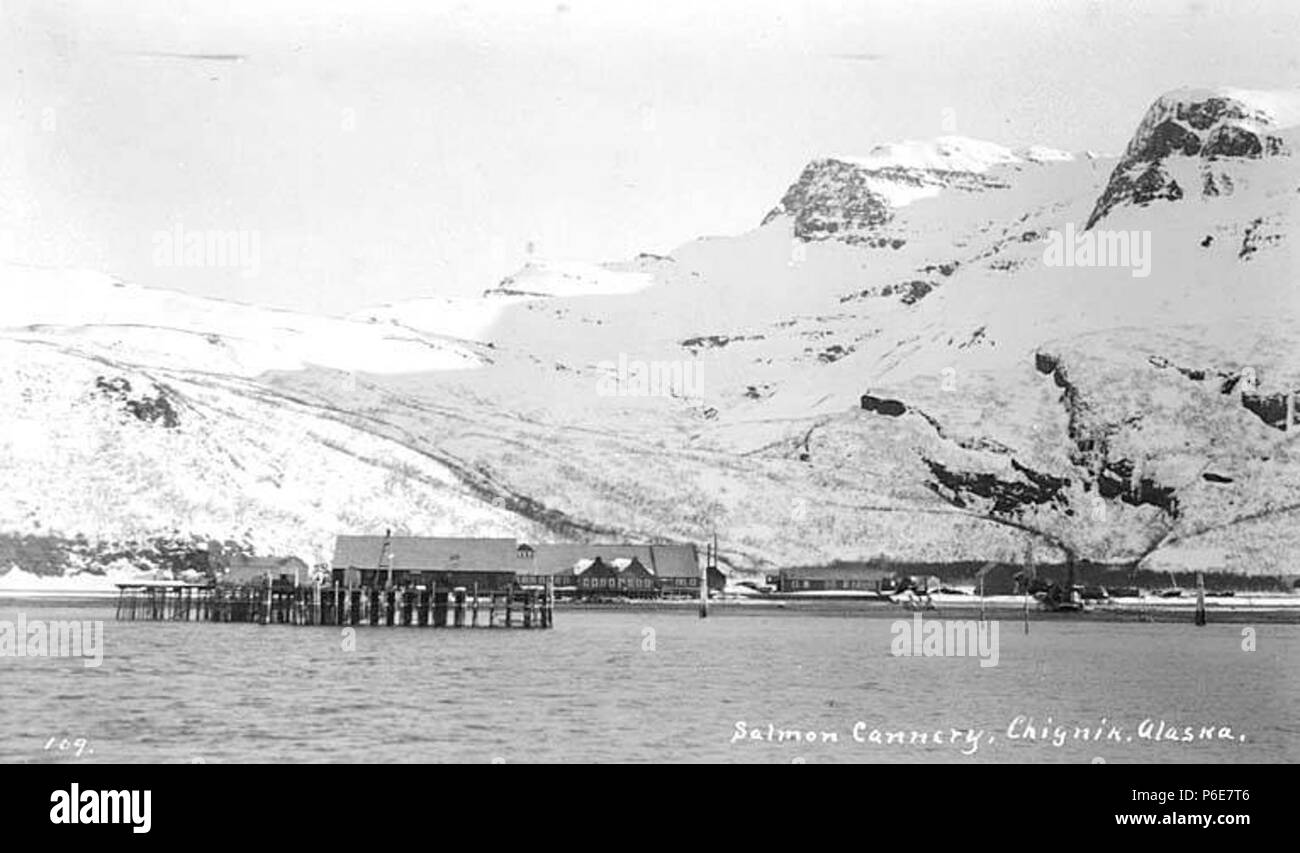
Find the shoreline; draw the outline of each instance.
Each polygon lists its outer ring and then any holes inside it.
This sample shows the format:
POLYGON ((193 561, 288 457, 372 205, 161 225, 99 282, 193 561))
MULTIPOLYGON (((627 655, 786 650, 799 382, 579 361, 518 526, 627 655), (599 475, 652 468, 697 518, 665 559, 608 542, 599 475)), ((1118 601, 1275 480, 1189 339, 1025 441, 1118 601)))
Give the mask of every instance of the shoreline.
MULTIPOLYGON (((912 609, 888 600, 838 597, 817 597, 772 599, 746 598, 709 601, 709 612, 769 614, 814 615, 860 618, 910 618, 914 613, 929 619, 979 619, 980 603, 978 597, 952 596, 941 600, 935 596, 935 608, 926 610, 912 609)), ((1060 621, 1081 623, 1094 622, 1120 622, 1193 623, 1196 608, 1194 598, 1171 605, 1168 599, 1153 598, 1100 604, 1087 611, 1074 613, 1048 611, 1032 601, 1027 615, 1030 622, 1060 621)), ((1273 596, 1260 596, 1264 600, 1247 601, 1238 596, 1230 600, 1234 604, 1216 604, 1211 598, 1205 603, 1208 623, 1248 623, 1259 622, 1300 625, 1300 595, 1288 600, 1273 596)), ((646 611, 691 609, 698 608, 698 601, 647 601, 635 602, 556 602, 556 611, 646 611)), ((1019 598, 999 596, 999 600, 984 599, 984 612, 987 619, 1014 622, 1024 621, 1024 604, 1019 598)))
MULTIPOLYGON (((1021 622, 1027 617, 1022 596, 985 596, 940 593, 931 596, 932 608, 919 609, 869 593, 844 591, 734 596, 709 600, 709 614, 744 614, 828 616, 858 618, 910 618, 913 613, 929 619, 978 619, 982 607, 986 619, 1021 622)), ((1031 598, 1028 610, 1028 621, 1192 623, 1196 608, 1196 597, 1167 598, 1146 595, 1091 603, 1088 611, 1068 613, 1048 611, 1031 598)), ((1206 596, 1206 619, 1211 623, 1251 623, 1300 624, 1300 595, 1281 593, 1241 593, 1228 597, 1206 596)), ((109 605, 117 599, 118 589, 0 589, 0 603, 26 603, 47 606, 92 607, 109 605)), ((699 607, 698 598, 585 601, 558 599, 554 606, 558 612, 640 612, 695 610, 699 607)))

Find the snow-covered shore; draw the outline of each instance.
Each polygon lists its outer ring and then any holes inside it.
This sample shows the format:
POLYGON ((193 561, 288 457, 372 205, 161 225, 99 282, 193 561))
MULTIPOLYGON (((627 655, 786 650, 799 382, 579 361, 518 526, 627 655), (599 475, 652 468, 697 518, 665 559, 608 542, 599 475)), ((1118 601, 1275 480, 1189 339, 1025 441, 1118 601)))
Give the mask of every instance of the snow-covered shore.
POLYGON ((0 576, 0 598, 65 597, 94 597, 116 595, 116 583, 150 578, 154 575, 149 572, 139 572, 127 569, 111 569, 102 574, 85 572, 66 576, 51 576, 34 574, 15 566, 0 576))

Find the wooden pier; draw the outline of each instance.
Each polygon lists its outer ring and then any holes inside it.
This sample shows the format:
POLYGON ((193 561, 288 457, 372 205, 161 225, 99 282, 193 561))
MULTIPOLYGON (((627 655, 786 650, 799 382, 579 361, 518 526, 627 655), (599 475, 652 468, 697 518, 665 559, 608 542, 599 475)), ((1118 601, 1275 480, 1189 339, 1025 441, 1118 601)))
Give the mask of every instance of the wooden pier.
POLYGON ((506 589, 481 592, 475 587, 344 587, 338 584, 298 586, 269 582, 243 585, 198 584, 164 581, 117 583, 119 591, 116 614, 118 620, 243 623, 324 626, 553 628, 554 587, 549 583, 543 587, 514 585, 506 589))

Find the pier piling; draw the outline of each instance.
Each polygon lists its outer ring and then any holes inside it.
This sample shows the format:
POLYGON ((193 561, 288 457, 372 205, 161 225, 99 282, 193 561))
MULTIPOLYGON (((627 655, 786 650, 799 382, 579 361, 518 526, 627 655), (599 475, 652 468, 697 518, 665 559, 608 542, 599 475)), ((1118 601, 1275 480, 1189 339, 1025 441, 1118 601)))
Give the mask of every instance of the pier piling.
POLYGON ((141 620, 307 626, 333 626, 458 627, 498 627, 497 610, 504 607, 504 627, 553 628, 554 585, 482 590, 479 586, 438 589, 437 585, 389 587, 370 586, 346 587, 336 582, 328 592, 320 582, 299 586, 282 585, 269 578, 246 585, 193 584, 174 581, 148 581, 119 584, 114 617, 120 621, 141 620), (486 620, 480 624, 479 609, 487 607, 486 620), (523 616, 516 618, 517 608, 523 616))

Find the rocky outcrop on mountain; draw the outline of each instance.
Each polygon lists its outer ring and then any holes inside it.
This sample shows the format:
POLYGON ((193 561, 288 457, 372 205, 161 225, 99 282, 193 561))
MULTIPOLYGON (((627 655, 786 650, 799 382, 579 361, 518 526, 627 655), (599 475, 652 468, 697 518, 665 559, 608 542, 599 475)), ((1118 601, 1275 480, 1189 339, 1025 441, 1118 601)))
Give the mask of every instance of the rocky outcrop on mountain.
POLYGON ((1035 354, 1035 367, 1040 372, 1051 376, 1055 385, 1061 389, 1060 401, 1068 416, 1068 426, 1067 433, 1073 444, 1071 455, 1074 464, 1095 468, 1104 467, 1107 453, 1107 435, 1110 430, 1107 424, 1098 422, 1092 415, 1091 407, 1075 383, 1071 381, 1068 369, 1062 357, 1048 352, 1040 351, 1035 354))
POLYGON ((1097 477, 1097 489, 1102 498, 1115 498, 1134 506, 1147 505, 1158 507, 1176 519, 1180 511, 1174 487, 1159 484, 1153 477, 1140 475, 1137 464, 1131 458, 1107 459, 1097 477))
POLYGON ((881 287, 869 288, 840 297, 840 303, 846 303, 876 297, 893 297, 903 304, 910 306, 921 300, 940 284, 937 282, 918 279, 913 279, 893 284, 888 284, 881 287))
POLYGON ((933 477, 926 486, 957 506, 965 509, 973 498, 981 498, 990 502, 989 513, 1001 517, 1013 517, 1028 505, 1056 504, 1062 511, 1070 511, 1066 490, 1071 480, 1039 472, 1015 461, 1011 461, 1012 471, 1020 477, 1012 479, 989 473, 954 470, 935 460, 923 458, 933 477))
POLYGON ((1181 90, 1163 95, 1149 108, 1088 219, 1086 227, 1090 229, 1118 205, 1127 204, 1144 206, 1156 201, 1176 201, 1191 193, 1210 197, 1231 193, 1235 187, 1231 171, 1224 169, 1221 161, 1257 158, 1290 154, 1280 130, 1289 120, 1291 107, 1284 102, 1280 107, 1276 98, 1261 99, 1248 92, 1181 90), (1194 167, 1195 183, 1190 183, 1187 171, 1176 168, 1177 162, 1185 160, 1194 167))
POLYGON ((124 376, 107 379, 103 376, 97 376, 95 384, 97 389, 107 397, 120 401, 126 411, 139 420, 146 423, 157 423, 166 428, 177 428, 180 419, 164 390, 159 389, 157 395, 153 397, 146 394, 136 398, 131 398, 132 388, 131 383, 124 376))
POLYGON ((1254 368, 1245 368, 1237 370, 1179 366, 1160 356, 1152 356, 1148 361, 1159 370, 1173 367, 1181 374, 1194 381, 1204 381, 1209 373, 1219 377, 1219 393, 1226 396, 1236 393, 1241 406, 1272 428, 1281 431, 1288 431, 1291 425, 1298 423, 1295 402, 1300 390, 1288 388, 1285 380, 1274 379, 1273 383, 1283 386, 1278 390, 1261 390, 1259 376, 1254 368))
POLYGON ((840 237, 851 241, 877 226, 888 222, 892 217, 891 207, 883 194, 871 190, 868 171, 838 160, 827 159, 813 162, 806 167, 796 183, 789 188, 779 204, 763 220, 764 226, 783 214, 792 217, 795 237, 806 240, 840 237))
POLYGON ((1068 420, 1067 434, 1074 444, 1070 454, 1072 463, 1088 471, 1101 497, 1107 499, 1118 499, 1134 506, 1149 505, 1157 507, 1175 517, 1178 513, 1178 504, 1174 489, 1159 482, 1132 459, 1117 454, 1112 447, 1115 437, 1127 430, 1141 430, 1143 416, 1135 414, 1118 420, 1106 416, 1088 399, 1088 395, 1071 378, 1063 356, 1039 350, 1035 355, 1035 367, 1041 373, 1050 375, 1061 392, 1060 402, 1066 409, 1068 420))
POLYGON ((863 394, 860 399, 860 407, 864 410, 892 417, 899 417, 907 412, 907 406, 901 401, 893 399, 882 398, 869 394, 863 394))
POLYGON ((785 215, 792 220, 794 236, 804 241, 835 239, 843 242, 876 245, 878 229, 892 220, 896 209, 947 190, 977 192, 993 188, 1007 188, 1008 182, 990 171, 997 166, 1068 159, 1069 154, 1037 148, 1013 151, 991 143, 957 137, 946 137, 930 142, 880 146, 864 158, 832 157, 811 161, 778 204, 761 222, 765 225, 785 215))
POLYGON ((690 351, 692 355, 696 355, 703 350, 721 348, 735 342, 752 341, 760 341, 764 339, 764 335, 701 335, 684 339, 679 342, 682 347, 690 351))

